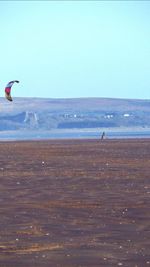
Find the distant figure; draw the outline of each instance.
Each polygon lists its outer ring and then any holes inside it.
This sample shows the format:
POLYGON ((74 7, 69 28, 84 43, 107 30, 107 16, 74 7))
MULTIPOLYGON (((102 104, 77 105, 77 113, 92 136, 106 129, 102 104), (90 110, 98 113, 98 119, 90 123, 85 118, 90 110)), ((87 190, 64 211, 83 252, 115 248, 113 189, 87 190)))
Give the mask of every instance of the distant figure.
POLYGON ((101 140, 103 140, 105 137, 105 132, 103 132, 101 136, 101 140))

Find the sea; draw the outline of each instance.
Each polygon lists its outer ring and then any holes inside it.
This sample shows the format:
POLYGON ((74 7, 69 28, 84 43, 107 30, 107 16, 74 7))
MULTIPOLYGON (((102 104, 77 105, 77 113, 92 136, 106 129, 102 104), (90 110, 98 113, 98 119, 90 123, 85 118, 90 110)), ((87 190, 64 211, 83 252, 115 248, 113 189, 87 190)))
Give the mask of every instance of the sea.
POLYGON ((119 130, 110 129, 107 131, 99 130, 101 129, 97 130, 93 129, 95 130, 65 130, 63 131, 59 130, 39 131, 40 130, 28 131, 23 130, 21 131, 0 131, 0 141, 11 141, 32 140, 38 140, 59 139, 101 139, 102 134, 105 133, 104 138, 107 139, 117 139, 138 138, 150 138, 150 129, 148 130, 141 130, 137 131, 133 130, 123 130, 117 131, 119 130))

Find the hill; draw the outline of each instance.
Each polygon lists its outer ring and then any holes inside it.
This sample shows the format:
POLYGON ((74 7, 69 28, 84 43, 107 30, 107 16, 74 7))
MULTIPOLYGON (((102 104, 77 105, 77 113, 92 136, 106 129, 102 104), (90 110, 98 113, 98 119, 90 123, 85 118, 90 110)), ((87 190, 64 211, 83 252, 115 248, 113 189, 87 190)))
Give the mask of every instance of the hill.
POLYGON ((19 98, 14 98, 14 102, 7 102, 4 98, 0 98, 0 131, 20 130, 25 129, 30 131, 35 129, 44 130, 59 129, 72 129, 99 128, 103 127, 107 128, 126 127, 150 127, 150 100, 124 99, 102 98, 86 98, 64 99, 19 98))

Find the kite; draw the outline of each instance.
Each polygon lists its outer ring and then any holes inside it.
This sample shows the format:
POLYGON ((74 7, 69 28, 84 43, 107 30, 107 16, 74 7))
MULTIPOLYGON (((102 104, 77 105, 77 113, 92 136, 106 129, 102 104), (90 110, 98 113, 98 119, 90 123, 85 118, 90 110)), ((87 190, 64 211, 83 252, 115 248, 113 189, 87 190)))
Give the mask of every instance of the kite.
POLYGON ((18 83, 20 82, 18 80, 14 80, 12 81, 11 81, 6 85, 5 90, 5 96, 7 100, 12 101, 13 101, 11 95, 11 89, 13 85, 15 82, 18 83))

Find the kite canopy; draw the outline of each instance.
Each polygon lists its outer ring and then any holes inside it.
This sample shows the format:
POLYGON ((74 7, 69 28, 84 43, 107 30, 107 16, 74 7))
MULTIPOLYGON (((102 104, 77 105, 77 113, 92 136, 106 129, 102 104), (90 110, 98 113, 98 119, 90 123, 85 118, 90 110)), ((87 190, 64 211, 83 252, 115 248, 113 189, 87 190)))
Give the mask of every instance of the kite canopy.
POLYGON ((6 85, 5 90, 5 96, 7 100, 12 101, 13 101, 11 95, 11 89, 13 85, 15 82, 18 83, 20 82, 18 80, 14 80, 12 81, 11 81, 6 85))

